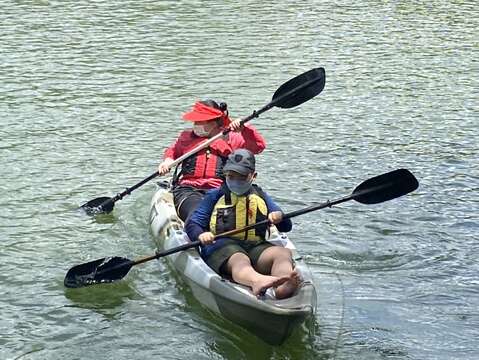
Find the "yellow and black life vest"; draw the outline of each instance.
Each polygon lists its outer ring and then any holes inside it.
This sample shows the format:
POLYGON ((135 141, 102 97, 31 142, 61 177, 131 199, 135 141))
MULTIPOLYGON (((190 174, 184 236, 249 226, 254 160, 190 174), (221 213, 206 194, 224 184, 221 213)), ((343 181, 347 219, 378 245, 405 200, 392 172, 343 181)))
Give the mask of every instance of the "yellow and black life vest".
MULTIPOLYGON (((232 193, 224 184, 222 188, 225 194, 221 196, 215 205, 210 220, 210 231, 214 234, 219 234, 228 231, 241 228, 254 223, 267 219, 268 211, 264 198, 264 194, 260 187, 253 185, 250 191, 245 195, 237 195, 232 193)), ((256 242, 265 240, 267 228, 267 224, 247 231, 232 235, 230 237, 241 240, 256 242)))

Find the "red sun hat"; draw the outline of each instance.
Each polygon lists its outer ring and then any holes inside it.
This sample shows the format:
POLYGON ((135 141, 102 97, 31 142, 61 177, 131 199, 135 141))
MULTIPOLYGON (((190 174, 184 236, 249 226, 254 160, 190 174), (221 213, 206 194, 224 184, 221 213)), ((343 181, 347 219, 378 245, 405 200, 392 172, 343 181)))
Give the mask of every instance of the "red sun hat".
POLYGON ((208 106, 200 102, 196 102, 192 108, 189 112, 183 114, 182 118, 187 121, 197 122, 201 122, 208 121, 220 118, 223 120, 223 125, 226 126, 231 122, 227 114, 220 110, 213 107, 208 106))

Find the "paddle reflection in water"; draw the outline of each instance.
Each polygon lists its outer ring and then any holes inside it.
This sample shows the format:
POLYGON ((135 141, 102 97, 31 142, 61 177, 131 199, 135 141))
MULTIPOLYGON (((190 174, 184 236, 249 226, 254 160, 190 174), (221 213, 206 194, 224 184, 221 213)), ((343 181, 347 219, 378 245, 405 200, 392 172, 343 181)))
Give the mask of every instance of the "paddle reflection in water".
POLYGON ((80 289, 73 290, 66 287, 64 293, 66 298, 72 302, 72 307, 76 307, 93 310, 109 319, 114 319, 122 313, 122 306, 129 300, 140 299, 141 295, 126 281, 125 281, 103 286, 99 286, 97 285, 80 289))

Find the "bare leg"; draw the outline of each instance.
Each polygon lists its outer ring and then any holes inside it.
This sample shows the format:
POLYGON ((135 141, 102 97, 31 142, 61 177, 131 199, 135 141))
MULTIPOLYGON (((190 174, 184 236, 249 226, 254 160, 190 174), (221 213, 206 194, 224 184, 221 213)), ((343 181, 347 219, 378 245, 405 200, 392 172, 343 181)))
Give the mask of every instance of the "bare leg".
POLYGON ((248 256, 242 253, 235 253, 228 259, 227 266, 227 270, 232 276, 234 281, 241 284, 246 285, 251 287, 254 295, 258 295, 270 287, 277 287, 290 280, 290 276, 273 276, 260 274, 252 267, 251 262, 248 256))
POLYGON ((258 261, 257 270, 263 274, 271 274, 271 276, 282 277, 287 276, 289 280, 274 288, 277 299, 281 299, 292 296, 300 284, 302 280, 299 274, 296 270, 293 270, 291 250, 279 246, 275 246, 266 249, 261 255, 258 261))

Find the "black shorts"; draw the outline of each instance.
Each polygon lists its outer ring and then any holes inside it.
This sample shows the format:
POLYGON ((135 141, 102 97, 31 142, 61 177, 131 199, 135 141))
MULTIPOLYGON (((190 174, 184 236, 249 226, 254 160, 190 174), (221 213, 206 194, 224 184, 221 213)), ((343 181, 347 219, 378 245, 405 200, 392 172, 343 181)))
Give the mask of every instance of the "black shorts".
POLYGON ((246 255, 250 258, 252 266, 255 267, 263 251, 274 245, 265 241, 258 243, 225 238, 218 240, 224 242, 220 247, 212 252, 205 260, 205 261, 213 270, 219 274, 226 274, 226 264, 228 259, 235 253, 242 253, 246 255))
POLYGON ((202 201, 207 190, 199 189, 189 186, 176 186, 172 191, 174 199, 174 203, 176 211, 181 220, 185 221, 190 215, 198 206, 201 201, 202 201))

